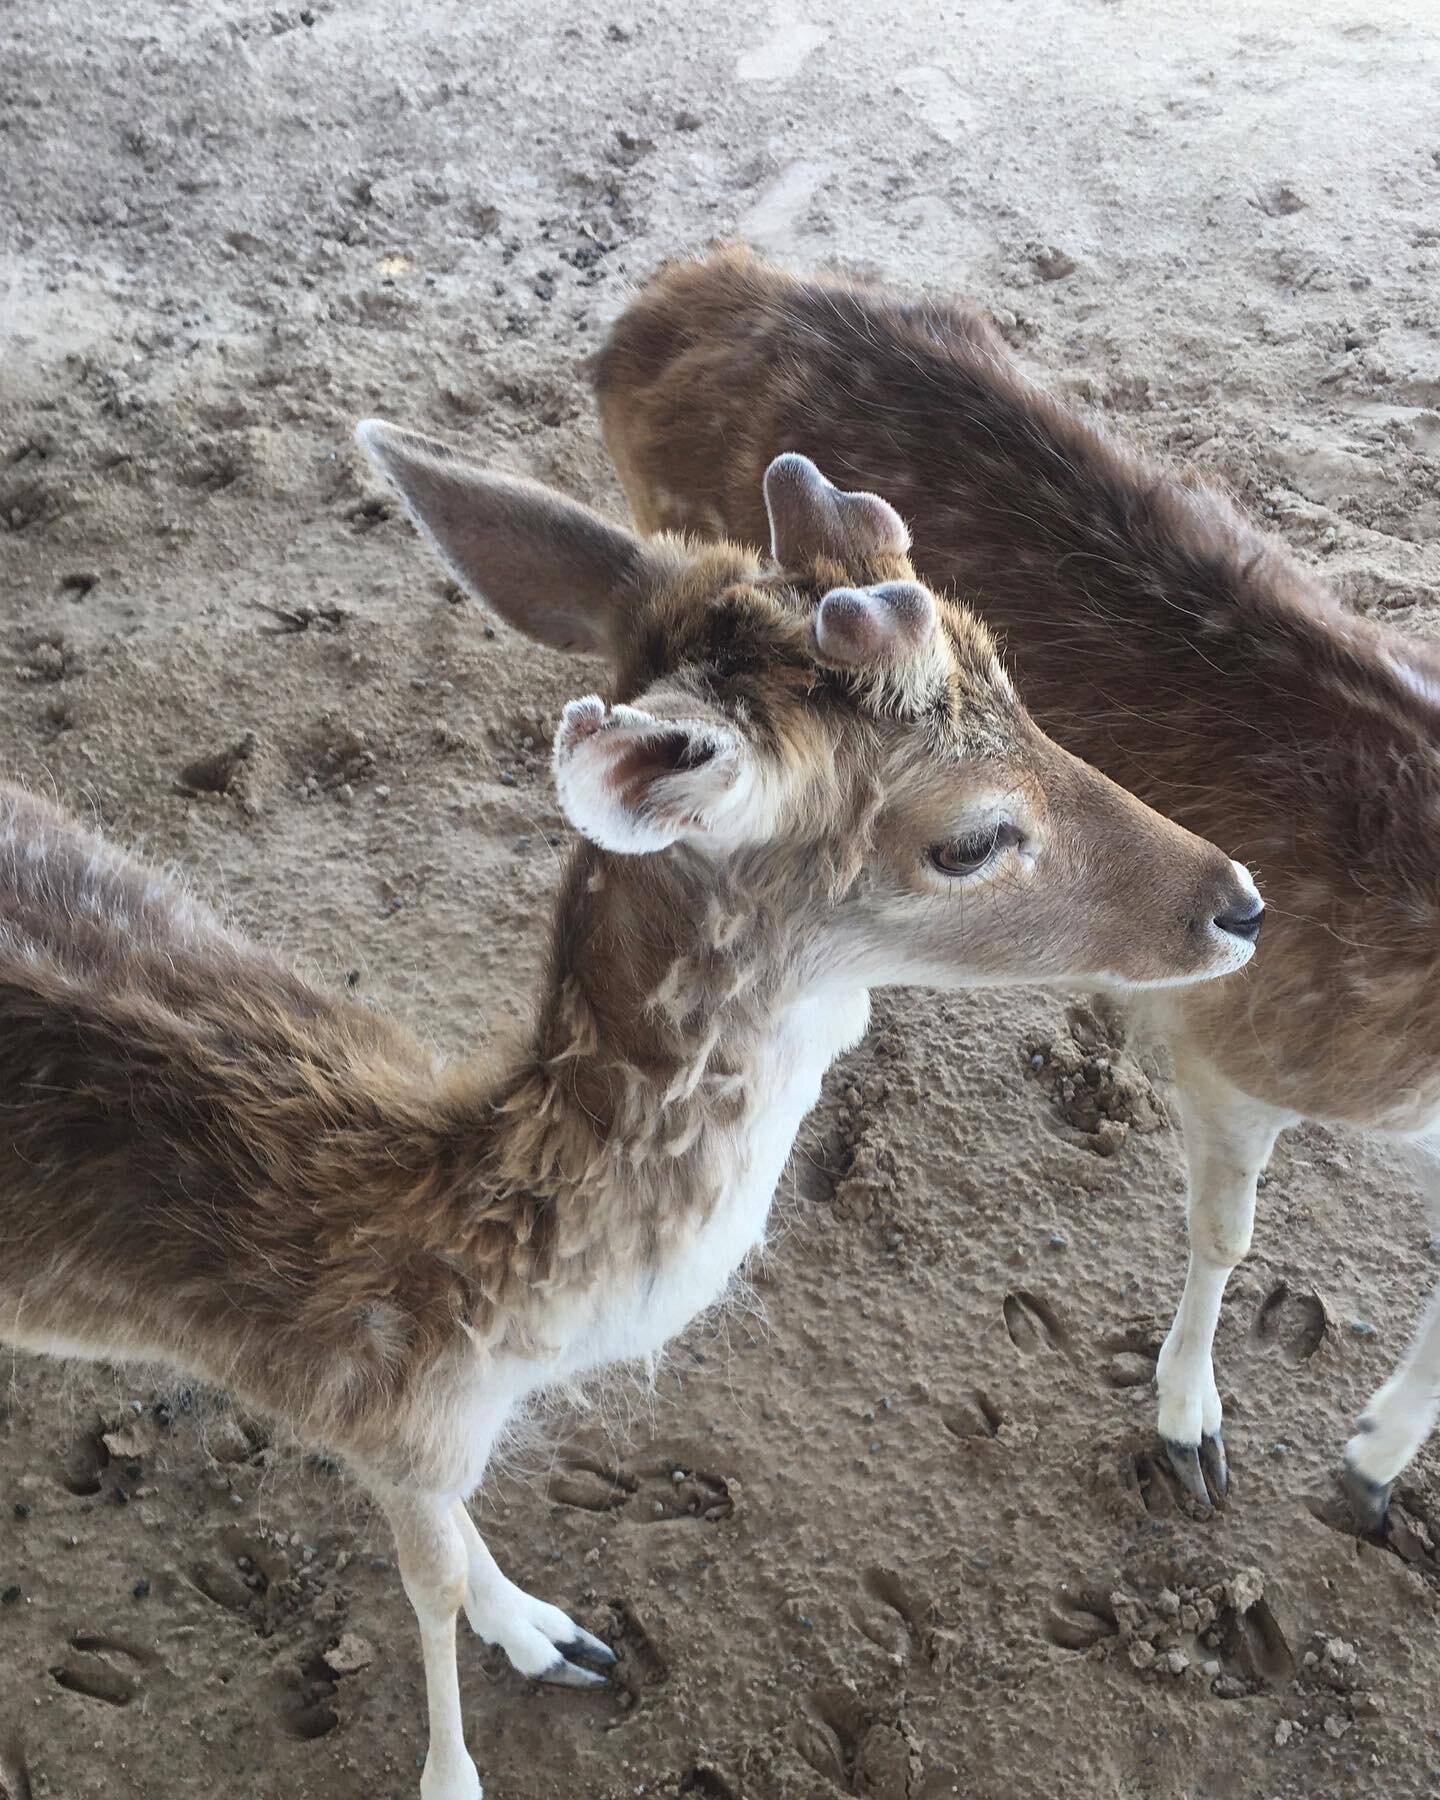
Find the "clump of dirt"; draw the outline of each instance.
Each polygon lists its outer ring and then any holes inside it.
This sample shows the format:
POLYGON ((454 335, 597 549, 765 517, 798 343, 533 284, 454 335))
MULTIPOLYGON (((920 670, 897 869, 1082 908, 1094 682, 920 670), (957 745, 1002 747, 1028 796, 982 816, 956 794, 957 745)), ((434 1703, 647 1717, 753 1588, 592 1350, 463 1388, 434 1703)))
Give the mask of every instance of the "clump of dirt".
POLYGON ((1076 1003, 1065 1009, 1066 1034, 1033 1038, 1021 1048, 1028 1072, 1049 1087, 1060 1115, 1101 1156, 1111 1156, 1124 1144, 1132 1131, 1150 1132, 1167 1123, 1167 1112, 1142 1068, 1127 1048, 1125 1026, 1117 1013, 1096 1005, 1076 1003))
POLYGON ((218 750, 205 753, 185 764, 176 777, 176 790, 189 797, 222 796, 234 798, 247 813, 258 812, 257 776, 260 740, 255 732, 247 731, 240 738, 218 750))

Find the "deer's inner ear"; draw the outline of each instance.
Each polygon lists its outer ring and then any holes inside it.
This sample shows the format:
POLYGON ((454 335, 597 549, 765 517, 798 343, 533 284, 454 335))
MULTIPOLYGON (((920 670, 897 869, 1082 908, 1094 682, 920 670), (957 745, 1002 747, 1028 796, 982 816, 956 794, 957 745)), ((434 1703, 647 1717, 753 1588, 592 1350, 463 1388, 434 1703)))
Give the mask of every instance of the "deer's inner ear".
POLYGON ((603 653, 609 649, 611 621, 632 608, 636 594, 653 578, 653 555, 643 540, 584 506, 532 481, 484 470, 460 457, 447 445, 374 419, 359 425, 356 435, 375 467, 398 494, 410 516, 458 581, 508 622, 538 641, 559 649, 603 653))
POLYGON ((562 807, 576 829, 604 849, 627 854, 654 853, 683 840, 704 848, 724 850, 766 840, 776 827, 775 804, 750 743, 738 729, 721 719, 664 718, 624 704, 608 707, 593 695, 567 705, 555 742, 555 771, 562 807))

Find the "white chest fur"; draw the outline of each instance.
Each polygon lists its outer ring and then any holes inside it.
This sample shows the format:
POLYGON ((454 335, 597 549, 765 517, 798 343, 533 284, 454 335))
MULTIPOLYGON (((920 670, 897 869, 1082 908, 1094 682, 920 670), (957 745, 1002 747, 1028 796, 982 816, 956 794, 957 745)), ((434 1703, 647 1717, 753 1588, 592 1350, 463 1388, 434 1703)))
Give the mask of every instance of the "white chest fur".
POLYGON ((710 1147, 709 1181, 715 1186, 715 1201, 658 1267, 595 1297, 563 1354, 563 1375, 574 1375, 615 1362, 652 1355, 722 1295, 749 1252, 763 1240, 773 1197, 803 1120, 818 1098, 823 1075, 836 1057, 861 1039, 869 1021, 869 995, 863 991, 801 999, 780 1017, 772 1034, 759 1046, 747 1078, 747 1109, 735 1127, 716 1135, 710 1147))

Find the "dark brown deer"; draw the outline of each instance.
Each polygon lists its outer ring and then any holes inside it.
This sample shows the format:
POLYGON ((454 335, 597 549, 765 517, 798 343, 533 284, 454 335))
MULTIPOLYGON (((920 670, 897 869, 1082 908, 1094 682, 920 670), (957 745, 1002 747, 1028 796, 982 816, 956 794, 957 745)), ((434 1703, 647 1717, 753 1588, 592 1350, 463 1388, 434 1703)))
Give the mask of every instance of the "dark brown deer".
MULTIPOLYGON (((1228 1482, 1211 1351, 1224 1285, 1250 1244, 1256 1185, 1280 1130, 1307 1117, 1374 1129, 1422 1144, 1440 1129, 1440 657, 1409 638, 1351 615, 1220 492, 1123 446, 1033 386, 977 311, 943 300, 911 300, 833 280, 798 280, 739 249, 669 267, 630 305, 595 364, 604 435, 641 528, 679 528, 765 543, 768 523, 757 501, 759 472, 780 452, 811 453, 847 485, 882 490, 914 528, 914 564, 928 582, 963 595, 1004 639, 1027 703, 1046 732, 1158 809, 1229 848, 1260 873, 1270 905, 1265 950, 1245 979, 1155 997, 1145 1006, 1173 1051, 1190 1172, 1190 1263, 1182 1302, 1158 1363, 1159 1427, 1182 1483, 1203 1505, 1228 1482)), ((1345 1452, 1346 1486, 1361 1523, 1378 1529, 1393 1481, 1432 1428, 1440 1395, 1440 1310, 1432 1306, 1400 1371, 1371 1399, 1345 1452)))
POLYGON ((422 1800, 476 1800, 481 1786, 464 1744, 455 1643, 458 1610, 525 1675, 586 1686, 615 1658, 604 1644, 500 1573, 465 1508, 507 1418, 528 1394, 657 1349, 719 1294, 763 1232, 774 1188, 829 1062, 863 1034, 875 983, 1104 979, 1123 987, 1198 981, 1241 968, 1251 956, 1259 903, 1246 871, 1049 743, 1027 719, 980 624, 915 582, 899 517, 879 499, 839 493, 804 459, 782 459, 764 479, 776 555, 640 539, 543 487, 473 469, 434 442, 371 423, 361 439, 457 577, 541 642, 605 653, 613 689, 567 706, 554 744, 558 793, 581 838, 558 897, 549 966, 527 1051, 498 1073, 445 1065, 402 1026, 304 983, 174 884, 28 793, 0 786, 0 1338, 42 1353, 158 1361, 212 1380, 342 1458, 388 1513, 421 1634, 431 1729, 422 1800))

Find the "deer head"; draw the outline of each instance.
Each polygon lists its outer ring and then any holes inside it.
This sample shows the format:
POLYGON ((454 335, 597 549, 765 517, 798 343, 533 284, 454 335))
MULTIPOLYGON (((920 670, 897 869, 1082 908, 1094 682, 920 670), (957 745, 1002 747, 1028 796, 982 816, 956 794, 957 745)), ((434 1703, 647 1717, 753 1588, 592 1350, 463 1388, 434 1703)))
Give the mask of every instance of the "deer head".
POLYGON ((804 959, 816 973, 861 984, 1060 980, 1142 987, 1193 982, 1237 970, 1251 957, 1262 909, 1248 873, 1216 848, 1163 818, 1049 741, 1030 720, 1001 666, 993 640, 970 612, 915 580, 904 521, 878 496, 841 492, 803 456, 780 456, 764 477, 772 540, 769 563, 736 546, 639 537, 537 483, 476 468, 442 444, 373 420, 358 427, 361 443, 457 579, 505 620, 541 643, 606 658, 609 688, 566 706, 554 744, 559 800, 574 827, 609 857, 649 859, 654 905, 670 905, 663 873, 685 871, 687 893, 709 873, 803 919, 804 959))

